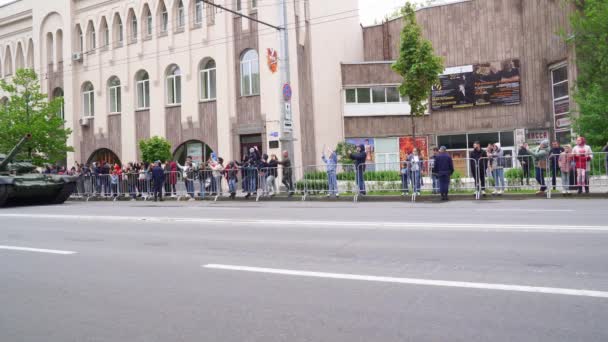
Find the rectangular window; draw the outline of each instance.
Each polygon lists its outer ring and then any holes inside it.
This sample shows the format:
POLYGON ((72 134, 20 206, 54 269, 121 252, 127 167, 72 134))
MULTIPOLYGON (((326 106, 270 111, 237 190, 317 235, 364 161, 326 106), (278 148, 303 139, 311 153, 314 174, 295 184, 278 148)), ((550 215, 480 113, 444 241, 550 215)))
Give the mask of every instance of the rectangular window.
POLYGON ((92 91, 87 91, 83 93, 83 116, 85 117, 94 116, 94 92, 92 91))
POLYGON ((138 32, 138 24, 136 19, 134 18, 133 17, 131 24, 132 28, 131 29, 132 37, 132 41, 136 41, 137 40, 138 32))
POLYGON ((447 149, 467 149, 467 138, 466 134, 463 134, 459 135, 455 135, 439 136, 438 139, 438 146, 446 146, 447 149))
POLYGON ((386 90, 386 94, 387 102, 391 103, 400 102, 400 97, 398 89, 395 87, 387 87, 386 90))
POLYGON ((347 89, 345 90, 346 98, 346 103, 355 103, 357 102, 356 95, 356 89, 347 89))
POLYGON ((370 95, 370 88, 357 88, 357 103, 369 103, 371 102, 370 95))
POLYGON ((109 29, 105 28, 104 29, 103 35, 104 39, 104 46, 108 46, 110 41, 109 33, 109 29))
POLYGON ((258 3, 257 5, 258 1, 256 0, 251 0, 251 9, 257 9, 258 3))
POLYGON ((149 93, 149 81, 147 80, 137 81, 137 91, 138 105, 138 109, 145 109, 149 108, 150 104, 149 93))
POLYGON ((384 87, 373 87, 372 90, 372 99, 373 103, 385 103, 386 101, 386 88, 384 87))
POLYGON ((216 69, 206 69, 201 72, 201 100, 205 101, 208 100, 212 100, 216 98, 216 69))
POLYGON ((197 1, 195 7, 195 23, 197 24, 201 24, 203 20, 203 2, 201 1, 197 1))
POLYGON ((242 9, 242 5, 241 0, 236 0, 236 9, 237 11, 241 11, 242 9))
POLYGON ((110 96, 110 113, 114 113, 113 114, 122 112, 121 111, 121 95, 120 86, 114 86, 109 88, 110 96))
POLYGON ((122 43, 124 39, 123 32, 123 26, 121 22, 119 25, 118 32, 119 38, 118 36, 119 43, 122 43))
POLYGON ((146 23, 147 35, 150 36, 152 35, 153 25, 153 19, 151 14, 148 14, 146 21, 146 23))
POLYGON ((168 29, 168 23, 169 19, 167 10, 165 8, 161 16, 162 23, 161 24, 161 33, 166 33, 168 29))
POLYGON ((183 6, 178 8, 177 21, 177 27, 178 29, 182 29, 185 25, 184 10, 183 6))

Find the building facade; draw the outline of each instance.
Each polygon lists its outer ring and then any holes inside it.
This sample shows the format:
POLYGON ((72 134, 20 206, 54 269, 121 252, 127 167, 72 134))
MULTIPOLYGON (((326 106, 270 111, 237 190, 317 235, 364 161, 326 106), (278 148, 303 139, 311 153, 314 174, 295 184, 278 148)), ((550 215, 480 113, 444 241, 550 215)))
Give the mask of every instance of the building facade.
MULTIPOLYGON (((57 0, 51 1, 19 0, 0 7, 0 77, 9 80, 17 68, 34 68, 40 77, 42 90, 51 97, 63 96, 65 125, 74 131, 68 142, 76 150, 67 157, 67 163, 105 160, 127 162, 139 160, 138 141, 153 136, 164 136, 172 143, 175 157, 183 160, 187 153, 202 162, 214 151, 226 159, 239 159, 246 149, 255 146, 267 154, 278 154, 291 143, 294 151, 293 160, 298 164, 311 164, 316 161, 317 141, 336 143, 341 138, 339 114, 332 117, 329 113, 340 113, 341 100, 326 95, 339 93, 341 88, 340 61, 361 58, 363 52, 356 0, 319 1, 288 1, 286 19, 290 86, 281 78, 281 69, 287 58, 281 59, 281 36, 277 30, 231 12, 211 6, 200 0, 57 0), (332 138, 316 139, 326 133, 332 138)), ((216 1, 217 4, 260 21, 278 26, 282 19, 279 1, 246 0, 216 1)))
MULTIPOLYGON (((574 49, 566 44, 561 32, 568 32, 568 14, 570 10, 563 2, 552 0, 463 0, 417 10, 417 19, 423 30, 423 35, 432 42, 436 54, 443 57, 446 71, 441 77, 441 89, 434 89, 428 115, 416 119, 416 143, 428 153, 429 147, 445 145, 454 157, 467 158, 474 141, 480 141, 483 147, 490 143, 500 142, 508 155, 515 156, 518 146, 527 140, 532 146, 544 138, 570 142, 571 132, 569 112, 575 105, 569 92, 576 78, 574 49)), ((368 150, 375 151, 374 161, 379 165, 388 162, 397 163, 412 146, 412 125, 408 117, 409 107, 406 99, 401 99, 396 89, 402 79, 391 70, 391 64, 398 58, 400 33, 403 26, 400 18, 362 29, 364 42, 363 61, 346 60, 341 64, 344 137, 354 142, 367 141, 368 150)), ((461 174, 468 174, 467 163, 461 163, 461 174)))
MULTIPOLYGON (((40 76, 43 91, 51 97, 63 95, 66 126, 73 130, 69 143, 76 151, 68 155, 68 163, 115 159, 125 162, 139 160, 138 141, 153 136, 165 136, 172 144, 176 159, 183 160, 187 154, 202 162, 214 151, 226 159, 239 159, 253 145, 270 154, 278 154, 292 142, 295 165, 318 165, 323 148, 344 140, 364 144, 377 168, 395 167, 415 145, 427 156, 431 146, 445 145, 453 156, 466 158, 475 139, 483 144, 501 142, 507 154, 514 156, 519 144, 552 137, 567 142, 571 134, 569 111, 575 106, 569 92, 576 79, 574 48, 566 44, 561 32, 568 32, 568 8, 558 0, 461 0, 417 10, 417 17, 424 33, 446 64, 441 87, 433 90, 428 115, 417 119, 414 140, 408 103, 396 90, 402 79, 390 69, 398 55, 402 19, 391 20, 371 27, 360 27, 356 0, 288 0, 286 19, 290 82, 287 88, 281 73, 281 35, 273 28, 196 0, 62 0, 52 1, 18 0, 0 7, 0 76, 8 80, 18 67, 33 67, 40 76), (288 113, 292 129, 284 125, 288 113)), ((281 22, 280 2, 248 0, 220 1, 215 3, 274 26, 281 22)))

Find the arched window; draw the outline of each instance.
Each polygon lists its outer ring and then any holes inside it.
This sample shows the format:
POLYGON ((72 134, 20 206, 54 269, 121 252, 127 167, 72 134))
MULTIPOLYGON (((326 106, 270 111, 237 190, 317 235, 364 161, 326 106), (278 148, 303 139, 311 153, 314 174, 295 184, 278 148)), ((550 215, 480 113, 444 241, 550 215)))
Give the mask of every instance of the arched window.
POLYGON ((34 69, 34 51, 33 40, 30 38, 28 42, 27 57, 27 67, 31 69, 34 69))
POLYGON ((119 47, 123 45, 124 37, 123 26, 122 21, 119 14, 117 12, 114 17, 113 29, 114 35, 113 33, 114 45, 115 47, 119 47))
POLYGON ((114 114, 121 113, 121 86, 119 78, 115 76, 110 78, 108 82, 109 104, 109 108, 110 114, 114 114))
POLYGON ((94 116, 94 86, 89 82, 83 83, 82 90, 83 111, 82 113, 83 117, 89 117, 94 116))
POLYGON ((129 41, 131 42, 135 42, 137 41, 138 33, 138 21, 133 9, 130 9, 129 12, 128 18, 130 26, 129 29, 129 41))
POLYGON ((202 24, 203 18, 203 12, 204 2, 201 0, 196 0, 195 2, 194 15, 194 21, 196 25, 198 25, 202 24))
POLYGON ((166 78, 167 92, 167 105, 174 105, 181 104, 181 71, 177 65, 171 65, 167 70, 166 78))
POLYGON ((76 32, 75 32, 77 40, 77 48, 79 52, 84 52, 84 47, 85 49, 84 43, 84 39, 82 30, 80 26, 81 25, 76 25, 76 32))
POLYGON ((94 26, 92 21, 89 21, 87 28, 87 51, 94 51, 96 48, 96 34, 94 26))
POLYGON ((101 42, 100 47, 104 48, 108 47, 110 42, 110 35, 109 30, 106 19, 105 17, 102 17, 100 29, 101 38, 101 42))
POLYGON ((25 67, 25 59, 21 42, 20 41, 17 45, 16 55, 15 60, 15 66, 16 70, 21 69, 25 67))
POLYGON ((4 77, 12 75, 13 71, 12 59, 12 55, 10 46, 7 46, 6 49, 5 53, 4 68, 4 77))
POLYGON ((201 64, 199 71, 200 89, 200 100, 205 101, 212 100, 216 99, 216 62, 212 59, 210 59, 201 64))
POLYGON ((160 33, 163 34, 167 32, 168 30, 169 15, 166 7, 163 1, 160 2, 159 9, 160 24, 159 29, 160 27, 160 33))
POLYGON ((241 59, 240 63, 241 79, 241 96, 259 95, 260 82, 259 75, 259 61, 257 52, 251 49, 243 53, 241 59))
POLYGON ((148 73, 144 70, 140 70, 136 75, 136 83, 137 109, 148 109, 150 106, 150 90, 149 77, 148 73))
POLYGON ((60 98, 61 98, 61 101, 59 110, 57 114, 57 115, 63 119, 65 118, 64 107, 64 99, 63 101, 64 94, 63 90, 60 88, 56 88, 53 92, 53 99, 60 98))
POLYGON ((152 36, 153 32, 153 19, 152 14, 148 5, 147 4, 144 6, 143 17, 143 31, 145 34, 146 38, 148 38, 152 36))
POLYGON ((177 4, 176 13, 176 19, 175 21, 176 25, 176 29, 179 30, 183 29, 185 25, 185 12, 183 2, 182 0, 178 0, 177 4))
POLYGON ((54 63, 54 48, 55 46, 53 38, 53 34, 49 31, 46 36, 46 64, 49 65, 53 63, 54 63))

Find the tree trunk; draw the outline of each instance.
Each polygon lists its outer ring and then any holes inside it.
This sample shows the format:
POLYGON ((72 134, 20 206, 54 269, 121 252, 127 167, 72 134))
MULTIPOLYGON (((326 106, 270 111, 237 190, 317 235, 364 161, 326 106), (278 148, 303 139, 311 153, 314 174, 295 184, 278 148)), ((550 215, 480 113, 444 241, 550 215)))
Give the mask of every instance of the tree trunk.
POLYGON ((410 114, 411 124, 412 130, 412 134, 414 147, 418 147, 416 145, 416 132, 415 119, 414 115, 410 114))

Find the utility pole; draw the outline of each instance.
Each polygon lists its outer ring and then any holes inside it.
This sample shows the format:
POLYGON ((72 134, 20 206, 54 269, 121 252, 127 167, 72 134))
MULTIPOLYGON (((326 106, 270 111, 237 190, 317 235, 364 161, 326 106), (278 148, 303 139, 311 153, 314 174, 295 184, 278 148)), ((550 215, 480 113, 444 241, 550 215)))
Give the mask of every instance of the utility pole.
POLYGON ((293 123, 291 105, 291 101, 292 91, 290 77, 289 48, 288 33, 287 26, 288 22, 287 15, 287 0, 279 0, 279 26, 274 25, 214 3, 209 0, 202 0, 205 4, 239 16, 277 30, 280 36, 279 61, 280 78, 281 82, 280 87, 276 90, 281 92, 280 101, 281 115, 280 120, 280 140, 282 144, 281 149, 288 151, 290 158, 294 159, 293 134, 293 123))

